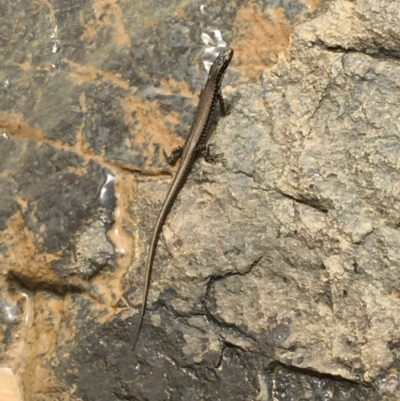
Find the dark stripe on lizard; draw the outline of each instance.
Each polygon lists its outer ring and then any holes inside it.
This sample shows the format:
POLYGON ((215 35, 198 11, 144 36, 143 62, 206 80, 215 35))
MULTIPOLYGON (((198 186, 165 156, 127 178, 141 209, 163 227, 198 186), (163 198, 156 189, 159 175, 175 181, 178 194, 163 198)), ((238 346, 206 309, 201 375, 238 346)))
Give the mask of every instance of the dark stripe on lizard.
POLYGON ((173 164, 180 158, 181 160, 180 165, 170 187, 160 212, 154 228, 147 260, 144 292, 138 327, 135 339, 133 345, 133 350, 135 349, 139 336, 142 325, 146 307, 150 284, 151 274, 156 248, 163 225, 176 198, 180 190, 183 185, 190 170, 199 151, 207 149, 207 153, 206 157, 213 161, 212 157, 209 153, 209 149, 204 144, 208 127, 217 102, 219 101, 222 114, 226 115, 226 110, 221 91, 221 84, 225 73, 230 63, 234 53, 232 49, 227 49, 218 55, 211 67, 205 87, 201 93, 199 102, 187 140, 183 147, 174 148, 171 157, 167 157, 168 163, 173 164))

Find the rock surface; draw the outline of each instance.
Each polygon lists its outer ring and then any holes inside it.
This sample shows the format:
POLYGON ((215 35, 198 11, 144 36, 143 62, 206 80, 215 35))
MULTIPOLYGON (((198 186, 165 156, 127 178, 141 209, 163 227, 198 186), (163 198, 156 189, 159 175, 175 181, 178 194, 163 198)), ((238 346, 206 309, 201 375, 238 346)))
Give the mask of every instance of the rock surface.
POLYGON ((322 4, 310 3, 248 4, 204 2, 203 6, 182 2, 150 8, 139 2, 58 1, 5 3, 1 5, 0 122, 0 300, 1 368, 20 376, 25 400, 192 400, 397 400, 400 395, 400 107, 400 1, 384 0, 380 2, 333 0, 322 4), (173 174, 162 159, 162 149, 171 149, 185 140, 206 72, 200 68, 200 37, 208 47, 222 45, 215 27, 224 31, 223 39, 235 49, 235 58, 225 77, 223 92, 232 105, 232 113, 213 127, 214 149, 225 153, 226 164, 214 166, 198 161, 166 221, 156 253, 147 312, 137 349, 131 352, 141 304, 149 237, 173 174))

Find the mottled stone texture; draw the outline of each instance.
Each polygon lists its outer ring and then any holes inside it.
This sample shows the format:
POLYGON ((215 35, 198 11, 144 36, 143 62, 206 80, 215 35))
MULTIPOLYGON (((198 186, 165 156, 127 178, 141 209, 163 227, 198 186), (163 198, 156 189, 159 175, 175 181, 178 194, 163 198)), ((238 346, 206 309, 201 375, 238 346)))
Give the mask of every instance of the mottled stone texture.
MULTIPOLYGON (((400 388, 400 1, 333 0, 320 4, 313 2, 170 2, 75 0, 39 1, 0 1, 0 368, 11 368, 22 384, 25 401, 95 401, 148 400, 204 401, 399 400, 400 388), (203 53, 206 46, 220 45, 215 29, 236 52, 222 90, 233 109, 213 130, 214 149, 225 153, 226 164, 214 166, 198 161, 164 225, 155 260, 147 311, 138 347, 132 352, 142 298, 149 237, 173 174, 162 159, 162 148, 168 151, 185 140, 206 74, 201 62, 213 60, 203 53)), ((2 389, 0 371, 0 399, 8 401, 2 389)))

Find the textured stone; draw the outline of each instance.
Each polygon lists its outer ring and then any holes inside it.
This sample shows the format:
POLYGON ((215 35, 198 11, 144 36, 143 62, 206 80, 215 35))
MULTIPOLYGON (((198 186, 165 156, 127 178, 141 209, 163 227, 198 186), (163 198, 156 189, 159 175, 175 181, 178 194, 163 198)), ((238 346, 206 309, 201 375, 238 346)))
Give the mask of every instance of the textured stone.
POLYGON ((275 4, 215 2, 154 4, 135 2, 58 1, 33 3, 22 1, 0 4, 0 42, 2 46, 0 77, 0 334, 3 367, 22 379, 25 400, 269 400, 397 400, 400 394, 400 297, 399 110, 400 2, 387 0, 379 2, 333 0, 324 4, 283 2, 275 4), (223 93, 232 105, 231 114, 212 127, 214 150, 225 152, 226 164, 214 166, 198 160, 163 228, 156 254, 146 315, 138 347, 132 352, 142 298, 148 242, 173 174, 161 157, 162 148, 168 151, 185 140, 205 75, 199 61, 208 64, 213 57, 200 55, 204 47, 214 54, 226 41, 236 50, 234 60, 225 77, 223 93))

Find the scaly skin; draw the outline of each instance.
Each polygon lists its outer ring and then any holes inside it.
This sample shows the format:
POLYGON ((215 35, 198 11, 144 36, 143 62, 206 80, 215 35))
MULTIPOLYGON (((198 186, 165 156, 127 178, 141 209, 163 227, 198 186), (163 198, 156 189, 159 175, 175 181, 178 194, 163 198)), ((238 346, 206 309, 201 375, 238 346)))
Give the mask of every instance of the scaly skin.
POLYGON ((219 101, 222 113, 226 114, 225 107, 221 92, 221 84, 225 73, 233 56, 233 50, 229 48, 218 55, 211 68, 204 88, 200 96, 199 102, 189 134, 188 138, 183 148, 177 148, 173 152, 169 162, 174 163, 180 156, 181 162, 165 199, 154 228, 147 260, 144 293, 137 332, 133 346, 134 351, 138 340, 144 317, 150 285, 151 274, 156 248, 163 225, 176 198, 187 177, 190 170, 193 165, 196 156, 199 151, 205 148, 204 142, 206 137, 207 129, 217 102, 219 101))

